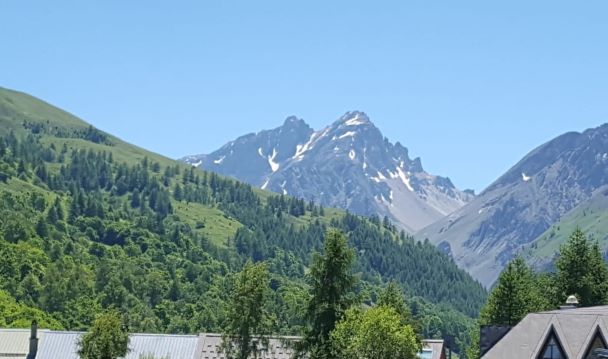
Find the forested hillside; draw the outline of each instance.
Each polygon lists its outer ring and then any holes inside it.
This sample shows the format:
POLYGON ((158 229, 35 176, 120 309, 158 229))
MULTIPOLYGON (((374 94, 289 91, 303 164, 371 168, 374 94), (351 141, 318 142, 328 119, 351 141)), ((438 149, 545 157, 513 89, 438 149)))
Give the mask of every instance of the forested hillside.
POLYGON ((486 294, 483 287, 428 243, 419 243, 397 231, 393 225, 378 218, 366 219, 299 200, 255 190, 250 186, 187 166, 127 144, 43 102, 24 94, 0 88, 0 291, 0 311, 8 309, 7 303, 23 306, 24 318, 15 318, 5 325, 19 326, 32 317, 44 315, 49 325, 77 330, 88 328, 96 314, 109 307, 118 308, 128 319, 130 331, 186 333, 221 330, 224 323, 229 279, 248 259, 268 261, 272 275, 273 303, 277 333, 300 334, 303 307, 307 293, 304 277, 312 252, 321 248, 324 234, 329 227, 341 228, 357 251, 357 268, 363 280, 359 290, 364 301, 375 302, 379 285, 393 279, 403 286, 427 336, 463 334, 485 300, 486 294))

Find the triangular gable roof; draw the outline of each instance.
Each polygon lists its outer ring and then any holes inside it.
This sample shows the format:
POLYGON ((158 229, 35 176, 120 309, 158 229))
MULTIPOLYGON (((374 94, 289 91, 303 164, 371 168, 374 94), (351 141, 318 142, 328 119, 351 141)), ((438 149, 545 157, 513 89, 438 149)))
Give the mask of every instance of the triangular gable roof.
POLYGON ((592 328, 589 332, 586 338, 582 347, 583 350, 580 351, 577 359, 584 359, 585 355, 595 339, 596 335, 598 334, 603 338, 604 344, 608 344, 606 340, 606 334, 608 333, 606 325, 603 317, 598 316, 593 323, 592 328))
POLYGON ((542 341, 538 345, 531 358, 540 358, 545 350, 547 345, 552 338, 556 341, 562 352, 567 358, 573 358, 567 344, 560 339, 564 337, 561 328, 555 326, 556 321, 554 320, 557 318, 554 317, 551 324, 546 332, 542 341), (562 335, 560 337, 560 331, 562 335))
POLYGON ((483 356, 483 359, 499 359, 524 358, 536 359, 543 349, 547 339, 553 330, 566 356, 571 359, 584 359, 585 354, 594 341, 597 330, 599 330, 604 340, 608 340, 608 306, 595 307, 534 313, 528 315, 483 356))
POLYGON ((523 319, 519 324, 510 331, 483 356, 484 359, 492 359, 533 358, 533 354, 539 345, 538 343, 542 343, 548 331, 552 317, 551 315, 534 314, 530 314, 523 319))

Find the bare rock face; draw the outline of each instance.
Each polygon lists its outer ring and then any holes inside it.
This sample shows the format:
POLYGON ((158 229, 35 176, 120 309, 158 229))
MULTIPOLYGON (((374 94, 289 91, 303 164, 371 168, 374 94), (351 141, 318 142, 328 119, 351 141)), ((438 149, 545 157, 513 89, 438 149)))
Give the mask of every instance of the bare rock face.
POLYGON ((364 112, 348 112, 332 124, 317 132, 300 119, 289 116, 281 127, 240 137, 210 154, 184 157, 183 161, 220 174, 231 176, 264 189, 313 201, 328 207, 343 208, 357 214, 387 216, 402 228, 411 233, 424 227, 457 210, 474 198, 474 193, 459 191, 448 178, 432 175, 424 171, 420 158, 410 159, 407 148, 398 143, 392 144, 370 120, 364 112))
POLYGON ((608 124, 580 133, 573 132, 562 135, 535 149, 469 203, 455 212, 418 232, 415 237, 421 240, 427 238, 452 256, 458 264, 487 286, 492 285, 506 264, 518 254, 524 246, 534 243, 549 227, 582 203, 591 199, 595 191, 608 184, 608 124))

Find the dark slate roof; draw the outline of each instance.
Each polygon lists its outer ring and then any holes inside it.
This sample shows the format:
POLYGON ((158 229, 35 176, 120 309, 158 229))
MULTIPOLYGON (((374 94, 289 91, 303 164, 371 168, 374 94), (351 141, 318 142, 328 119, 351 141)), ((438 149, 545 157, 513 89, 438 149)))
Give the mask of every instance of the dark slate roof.
POLYGON ((535 359, 540 353, 547 338, 553 330, 564 350, 566 357, 573 359, 583 357, 594 338, 597 329, 601 332, 604 338, 608 338, 608 306, 599 306, 586 308, 551 311, 529 314, 484 355, 481 359, 510 359, 515 358, 524 359, 528 358, 535 359))

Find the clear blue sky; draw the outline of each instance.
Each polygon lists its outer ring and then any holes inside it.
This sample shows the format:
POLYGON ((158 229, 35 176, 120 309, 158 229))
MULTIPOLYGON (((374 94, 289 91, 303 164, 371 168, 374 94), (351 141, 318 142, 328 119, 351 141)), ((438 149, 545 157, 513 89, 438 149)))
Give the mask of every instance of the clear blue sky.
POLYGON ((208 152, 241 134, 279 126, 287 115, 297 115, 318 129, 349 110, 365 110, 390 140, 403 142, 413 156, 421 156, 427 171, 448 176, 461 188, 482 189, 537 145, 567 130, 582 130, 608 121, 608 4, 607 0, 554 1, 407 1, 123 1, 41 1, 6 0, 0 1, 0 86, 25 91, 49 101, 126 140, 171 157, 208 152))

